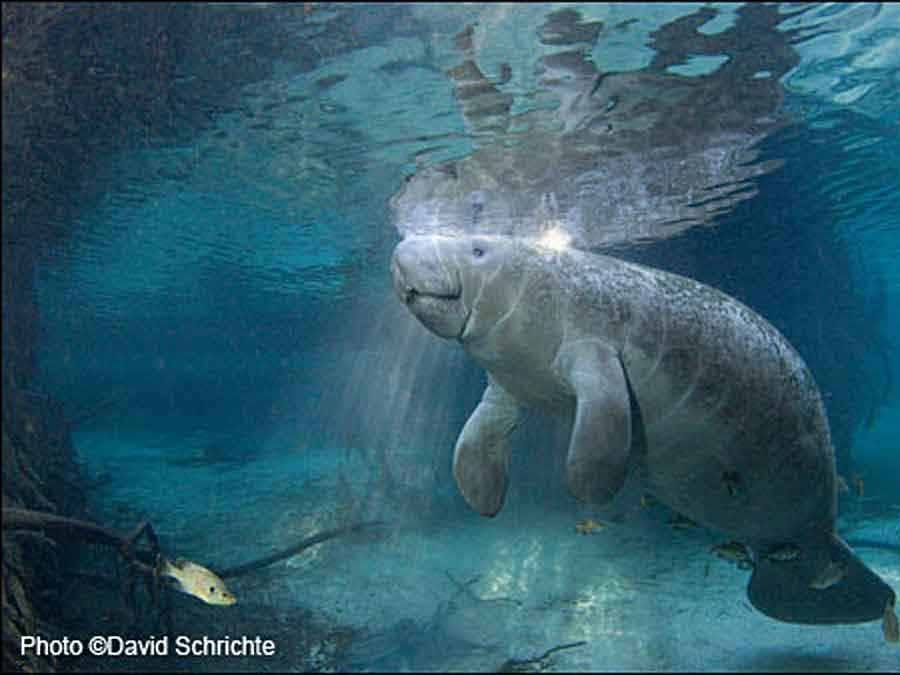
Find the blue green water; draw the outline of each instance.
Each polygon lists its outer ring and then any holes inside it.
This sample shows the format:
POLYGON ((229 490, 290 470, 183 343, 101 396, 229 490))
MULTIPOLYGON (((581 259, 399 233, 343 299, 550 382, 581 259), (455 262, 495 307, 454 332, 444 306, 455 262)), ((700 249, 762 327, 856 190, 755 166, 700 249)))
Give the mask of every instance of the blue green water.
MULTIPOLYGON (((542 667, 563 670, 896 670, 900 651, 883 640, 879 626, 799 627, 769 620, 746 605, 746 574, 712 557, 715 532, 672 530, 663 507, 641 509, 638 486, 606 512, 577 503, 563 488, 564 428, 536 414, 517 432, 508 506, 496 520, 483 520, 467 508, 449 475, 453 443, 484 388, 484 375, 458 348, 425 332, 396 300, 388 278, 390 250, 409 231, 450 234, 469 229, 527 235, 549 220, 564 222, 580 245, 692 276, 744 300, 781 330, 808 362, 825 398, 842 474, 855 488, 841 497, 839 529, 846 535, 900 546, 900 86, 900 9, 891 3, 750 8, 739 4, 591 4, 576 8, 582 33, 560 38, 572 17, 547 4, 220 4, 168 30, 167 97, 150 103, 134 92, 115 116, 122 136, 80 181, 92 198, 66 212, 66 238, 37 241, 41 384, 72 413, 107 406, 72 429, 76 452, 89 477, 103 481, 90 495, 96 519, 124 529, 148 517, 178 554, 216 567, 256 558, 326 526, 380 517, 391 525, 381 538, 329 543, 276 566, 264 579, 235 579, 238 605, 207 614, 211 633, 240 612, 304 607, 327 623, 357 630, 356 642, 307 644, 280 667, 375 669, 490 669, 540 655, 557 644, 586 643, 548 656, 542 667), (474 62, 491 93, 471 96, 452 69, 474 62), (459 189, 421 178, 455 160, 459 189), (574 524, 590 516, 611 524, 591 537, 575 534, 574 524), (481 199, 470 221, 458 214, 481 199)), ((860 550, 860 555, 900 591, 900 560, 896 551, 860 550)), ((74 9, 62 31, 88 52, 103 45, 74 9)), ((137 32, 159 41, 159 18, 128 9, 137 32)), ((75 136, 66 145, 90 154, 95 146, 75 136)), ((80 110, 110 125, 110 110, 80 110)))

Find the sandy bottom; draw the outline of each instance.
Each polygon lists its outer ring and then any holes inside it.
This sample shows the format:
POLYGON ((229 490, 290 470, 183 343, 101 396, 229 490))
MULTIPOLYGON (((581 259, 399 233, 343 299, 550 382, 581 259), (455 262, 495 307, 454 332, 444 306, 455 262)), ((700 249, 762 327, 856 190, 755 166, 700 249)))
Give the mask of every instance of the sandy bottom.
MULTIPOLYGON (((643 509, 634 498, 609 510, 534 504, 513 490, 501 515, 487 520, 462 508, 451 484, 439 492, 405 475, 382 481, 363 452, 313 450, 264 453, 247 462, 202 463, 184 460, 186 449, 147 439, 80 433, 75 438, 89 474, 108 479, 93 495, 96 519, 124 529, 147 517, 161 533, 164 552, 219 569, 257 558, 334 525, 381 519, 384 525, 326 542, 267 569, 227 580, 239 603, 231 607, 210 607, 175 592, 175 631, 219 637, 259 636, 276 641, 276 657, 206 659, 182 657, 74 662, 72 668, 196 670, 545 671, 659 670, 702 671, 896 671, 900 665, 900 646, 884 642, 879 623, 835 627, 786 625, 767 618, 751 608, 744 593, 749 573, 713 556, 709 547, 724 538, 701 528, 677 529, 668 524, 672 514, 661 505, 643 509), (575 523, 590 516, 606 524, 589 535, 578 534, 575 523)), ((900 520, 894 510, 856 508, 857 518, 841 524, 843 536, 900 542, 900 520)), ((900 591, 900 556, 889 550, 859 549, 860 556, 900 591)), ((100 623, 91 631, 110 632, 100 623)))

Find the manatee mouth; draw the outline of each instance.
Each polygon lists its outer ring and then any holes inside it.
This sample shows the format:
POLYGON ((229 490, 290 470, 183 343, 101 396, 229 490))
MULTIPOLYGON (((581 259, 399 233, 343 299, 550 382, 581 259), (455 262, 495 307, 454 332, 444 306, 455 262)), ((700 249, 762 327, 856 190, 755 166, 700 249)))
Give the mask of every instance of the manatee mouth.
POLYGON ((461 298, 461 286, 456 279, 445 285, 453 288, 432 289, 424 287, 422 283, 417 284, 410 278, 410 274, 394 259, 392 266, 393 281, 397 294, 405 305, 411 306, 418 301, 432 300, 439 301, 455 301, 461 298))
POLYGON ((429 299, 441 301, 455 301, 460 299, 462 293, 443 293, 423 291, 411 286, 405 286, 402 291, 401 295, 403 303, 409 306, 419 299, 429 299))
POLYGON ((400 243, 392 259, 392 276, 394 291, 405 307, 429 330, 445 339, 460 338, 468 323, 468 314, 463 297, 463 284, 458 271, 441 263, 440 258, 421 254, 420 248, 412 244, 400 243))
POLYGON ((461 339, 468 325, 469 313, 465 311, 465 316, 458 316, 464 312, 461 308, 461 292, 456 294, 424 292, 412 287, 405 287, 402 293, 402 299, 406 307, 425 325, 443 337, 461 339), (451 316, 463 320, 458 328, 449 331, 444 327, 438 327, 451 321, 449 325, 453 325, 451 316))

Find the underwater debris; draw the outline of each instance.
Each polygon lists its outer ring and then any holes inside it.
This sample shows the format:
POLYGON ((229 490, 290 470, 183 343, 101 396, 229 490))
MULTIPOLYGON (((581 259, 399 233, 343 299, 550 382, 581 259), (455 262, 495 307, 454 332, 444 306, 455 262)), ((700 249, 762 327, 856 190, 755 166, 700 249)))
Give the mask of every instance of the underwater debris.
POLYGON ((127 535, 91 522, 30 509, 3 507, 2 512, 2 527, 4 531, 41 531, 44 535, 51 534, 73 537, 91 543, 115 547, 125 557, 136 566, 138 570, 149 575, 153 574, 153 566, 148 563, 146 552, 135 551, 134 546, 142 534, 147 537, 152 553, 157 554, 159 547, 158 539, 151 525, 145 521, 139 524, 132 533, 127 535))
POLYGON ((333 672, 335 669, 334 662, 337 654, 342 648, 341 643, 347 639, 339 635, 332 634, 327 636, 319 642, 313 645, 310 649, 307 658, 309 665, 309 670, 320 672, 333 672))
POLYGON ((289 558, 312 546, 345 534, 349 534, 367 528, 384 525, 383 521, 372 521, 321 531, 291 546, 266 556, 223 570, 219 575, 223 578, 231 578, 264 568, 282 560, 289 558))
POLYGON ((213 605, 234 605, 235 599, 218 576, 207 568, 190 561, 179 559, 174 563, 161 556, 158 537, 148 521, 141 522, 132 533, 126 535, 91 522, 27 509, 3 508, 3 529, 22 532, 37 531, 71 537, 91 543, 113 547, 128 563, 132 577, 126 585, 126 594, 133 607, 132 594, 135 575, 143 575, 148 584, 152 598, 157 598, 157 588, 161 577, 168 577, 174 580, 173 588, 213 605), (136 545, 142 536, 147 539, 149 549, 137 549, 136 545))
POLYGON ((521 606, 521 601, 507 597, 496 597, 488 599, 482 598, 469 588, 481 580, 481 575, 477 575, 464 582, 457 581, 449 571, 445 569, 445 574, 458 591, 450 598, 447 604, 452 605, 461 594, 472 600, 482 603, 511 603, 517 606, 521 606))
POLYGON ((843 475, 837 473, 837 478, 836 483, 839 495, 851 492, 849 486, 843 475))
POLYGON ((549 660, 550 656, 555 653, 563 650, 570 649, 586 645, 588 641, 579 641, 577 642, 559 645, 549 649, 539 656, 531 659, 507 659, 496 672, 503 673, 526 672, 543 672, 550 668, 552 664, 549 660))
POLYGON ((885 607, 882 625, 883 633, 886 641, 892 643, 900 642, 900 625, 898 625, 898 618, 894 608, 894 603, 889 601, 885 607))
POLYGON ((592 519, 586 519, 577 522, 575 526, 576 532, 582 535, 587 535, 592 534, 606 527, 606 523, 592 519))
POLYGON ((469 588, 479 581, 482 575, 477 575, 465 582, 461 582, 454 578, 449 570, 445 570, 445 574, 451 582, 457 589, 457 593, 451 600, 451 601, 455 599, 457 595, 464 594, 471 598, 478 600, 482 600, 469 588))
MULTIPOLYGON (((466 657, 475 652, 492 652, 505 646, 502 642, 483 642, 492 637, 497 621, 491 618, 507 611, 502 605, 508 602, 520 607, 520 602, 512 598, 482 598, 470 588, 482 578, 480 574, 461 582, 445 569, 445 574, 455 589, 448 600, 439 602, 430 620, 419 621, 406 617, 389 626, 370 630, 360 638, 355 638, 343 655, 340 667, 341 671, 393 672, 418 671, 433 669, 434 658, 438 655, 445 660, 455 655, 466 657)), ((458 670, 452 666, 446 666, 437 670, 458 670)))
POLYGON ((389 670, 389 664, 401 655, 414 653, 428 643, 429 637, 428 627, 424 626, 409 618, 403 618, 383 630, 373 631, 364 636, 353 641, 348 647, 343 655, 340 670, 350 671, 371 670, 389 670))
POLYGON ((862 498, 865 496, 865 485, 863 477, 859 473, 854 473, 851 480, 855 493, 857 497, 862 498))
POLYGON ((128 563, 132 578, 127 586, 130 595, 135 576, 140 575, 148 582, 150 593, 156 599, 160 577, 167 577, 175 580, 174 588, 212 605, 234 605, 234 597, 226 588, 223 579, 249 573, 290 557, 309 547, 335 537, 383 523, 378 522, 362 523, 320 532, 280 551, 225 570, 217 575, 207 568, 192 562, 178 559, 173 563, 161 556, 158 537, 148 521, 141 522, 131 534, 124 534, 91 522, 28 509, 2 508, 3 530, 13 532, 38 531, 45 536, 54 534, 114 548, 128 563), (146 539, 150 548, 136 548, 137 543, 143 535, 146 539))
POLYGON ((722 476, 722 482, 731 497, 739 497, 742 491, 740 485, 740 477, 738 473, 733 471, 725 471, 722 476))
POLYGON ((163 619, 167 626, 171 627, 170 606, 159 602, 158 586, 159 579, 155 572, 155 562, 159 554, 159 539, 148 521, 141 522, 130 534, 124 534, 91 522, 28 509, 3 507, 2 512, 2 531, 18 534, 29 531, 40 532, 43 536, 72 539, 113 548, 127 563, 128 577, 118 586, 132 617, 137 614, 137 605, 134 592, 137 579, 143 578, 159 618, 163 619), (150 548, 136 549, 137 543, 144 536, 150 548))

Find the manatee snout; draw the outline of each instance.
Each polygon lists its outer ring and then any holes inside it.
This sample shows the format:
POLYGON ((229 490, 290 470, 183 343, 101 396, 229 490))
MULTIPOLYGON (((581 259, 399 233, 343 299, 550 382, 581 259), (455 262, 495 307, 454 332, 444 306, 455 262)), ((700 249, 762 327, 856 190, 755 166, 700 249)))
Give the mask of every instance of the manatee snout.
POLYGON ((411 285, 407 283, 403 269, 398 258, 398 248, 393 254, 391 262, 391 271, 393 287, 397 295, 404 304, 408 304, 413 298, 416 293, 415 289, 411 285))
POLYGON ((467 312, 461 300, 462 284, 458 267, 455 261, 453 241, 445 238, 429 237, 409 237, 398 244, 392 256, 391 271, 394 289, 401 301, 428 329, 443 338, 457 338, 461 334, 467 320, 467 312))
POLYGON ((454 270, 450 252, 445 250, 447 245, 441 246, 441 242, 435 241, 433 237, 410 237, 400 242, 393 253, 391 265, 394 287, 398 295, 406 304, 417 295, 427 295, 443 298, 454 298, 459 296, 460 291, 458 277, 454 270))

